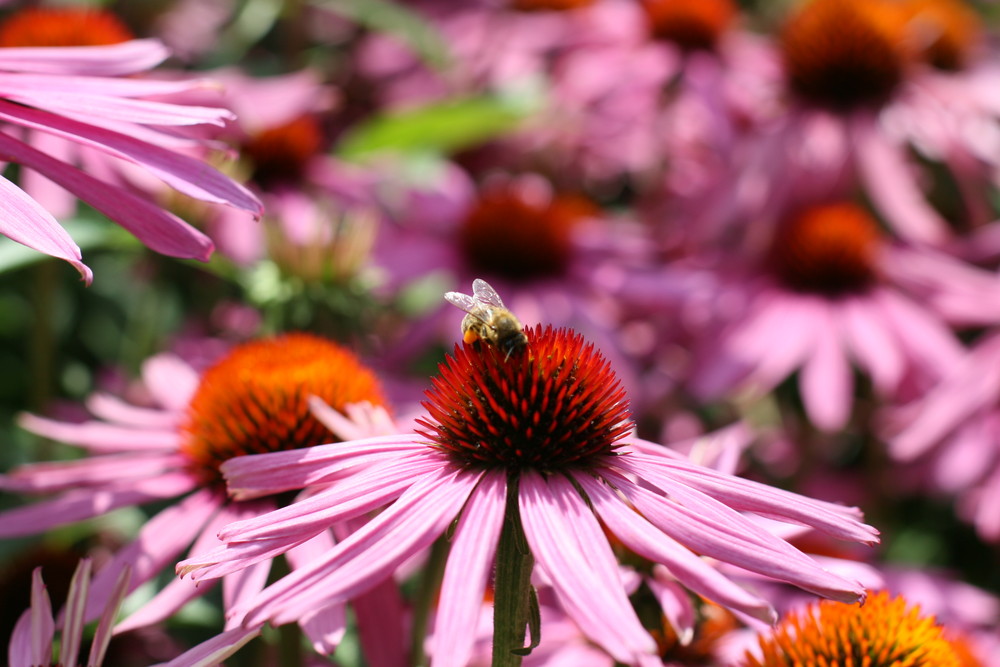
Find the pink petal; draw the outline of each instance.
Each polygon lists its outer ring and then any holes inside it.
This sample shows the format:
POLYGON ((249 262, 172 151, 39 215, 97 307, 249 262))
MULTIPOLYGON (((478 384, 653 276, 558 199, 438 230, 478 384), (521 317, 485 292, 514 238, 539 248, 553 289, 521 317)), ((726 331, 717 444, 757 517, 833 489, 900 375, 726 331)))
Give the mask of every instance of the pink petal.
POLYGON ((13 630, 9 646, 9 660, 12 667, 28 667, 51 664, 52 648, 55 631, 55 623, 52 613, 51 602, 42 578, 41 567, 36 567, 32 573, 30 607, 22 613, 13 630))
POLYGON ((80 122, 44 111, 0 101, 0 117, 10 122, 60 136, 84 145, 92 147, 141 166, 178 191, 200 200, 230 205, 260 215, 262 208, 259 200, 245 188, 202 161, 123 134, 80 122))
MULTIPOLYGON (((271 570, 272 561, 268 560, 247 567, 239 571, 223 577, 223 608, 226 612, 226 630, 241 626, 241 616, 229 613, 232 609, 243 609, 249 601, 263 590, 267 583, 271 570)), ((174 581, 182 581, 180 578, 174 581)))
POLYGON ((161 663, 153 667, 216 667, 224 660, 237 652, 241 647, 260 634, 261 626, 252 626, 250 627, 241 627, 226 631, 202 643, 167 663, 161 663))
MULTIPOLYGON (((823 570, 813 560, 784 541, 775 537, 732 509, 710 497, 660 475, 643 475, 644 481, 657 484, 667 496, 658 495, 608 470, 604 473, 647 520, 662 531, 693 551, 786 582, 827 597, 852 603, 863 598, 864 590, 858 583, 847 581, 823 570)), ((635 462, 629 462, 621 468, 635 472, 635 462)))
POLYGON ((838 335, 838 323, 830 307, 816 311, 819 318, 815 323, 812 353, 805 361, 800 377, 800 389, 805 409, 814 425, 823 430, 834 431, 843 428, 849 417, 852 404, 853 384, 852 370, 838 335))
POLYGON ((891 326, 912 364, 938 378, 948 375, 964 358, 966 352, 947 327, 939 320, 902 295, 886 289, 880 289, 872 297, 878 300, 887 323, 891 326))
POLYGON ((462 667, 470 661, 487 581, 492 568, 504 518, 507 485, 502 473, 487 473, 471 496, 464 510, 452 543, 441 588, 438 614, 429 650, 435 667, 462 667))
POLYGON ((903 147, 891 145, 885 133, 876 128, 876 119, 868 115, 859 115, 852 119, 849 126, 857 169, 868 193, 878 208, 905 239, 921 243, 940 244, 947 240, 949 234, 947 225, 928 203, 916 182, 917 178, 905 161, 903 147))
POLYGON ((166 472, 184 468, 188 460, 180 455, 136 454, 126 454, 83 458, 74 460, 24 465, 14 469, 8 476, 0 476, 0 488, 9 491, 23 493, 35 493, 50 492, 88 487, 101 487, 131 479, 141 479, 155 477, 166 472))
MULTIPOLYGON (((133 541, 117 551, 113 558, 100 569, 94 579, 86 616, 88 621, 93 619, 103 610, 116 587, 116 583, 121 571, 126 567, 131 567, 132 575, 128 590, 129 593, 153 578, 169 565, 176 561, 178 554, 190 546, 200 533, 205 533, 206 526, 219 509, 222 499, 218 492, 208 489, 202 489, 176 504, 163 510, 147 521, 133 541)), ((133 616, 147 614, 154 604, 148 604, 133 616)))
POLYGON ((65 607, 62 613, 64 617, 61 636, 60 657, 60 662, 71 664, 78 660, 82 637, 83 628, 85 624, 84 610, 88 600, 88 590, 90 582, 91 566, 91 559, 82 559, 72 577, 65 607))
POLYGON ((577 475, 576 479, 606 526, 634 552, 651 561, 664 564, 675 579, 691 590, 722 605, 742 611, 753 617, 772 623, 777 619, 776 614, 767 602, 745 590, 721 574, 707 562, 666 535, 625 504, 611 489, 601 482, 587 475, 577 475))
MULTIPOLYGON (((346 606, 341 604, 323 608, 300 619, 299 625, 310 641, 314 650, 323 655, 328 655, 334 652, 346 633, 347 625, 346 606)), ((305 567, 314 560, 322 557, 334 547, 333 536, 328 530, 287 551, 286 558, 293 569, 305 567)), ((240 618, 245 614, 245 609, 249 607, 250 599, 233 608, 238 609, 240 618)))
POLYGON ((103 420, 123 425, 148 429, 165 430, 177 429, 179 420, 176 414, 161 409, 138 407, 124 401, 117 397, 103 393, 96 393, 89 396, 86 401, 86 407, 95 416, 103 420))
POLYGON ((153 501, 176 497, 196 487, 199 481, 187 474, 167 474, 157 479, 128 483, 121 488, 113 487, 98 490, 90 489, 70 491, 57 498, 28 505, 0 513, 0 537, 12 537, 38 534, 55 527, 103 515, 119 507, 137 505, 153 501))
POLYGON ((397 501, 367 524, 340 543, 324 558, 303 569, 297 570, 266 589, 247 618, 251 624, 269 617, 278 625, 302 618, 305 614, 333 603, 343 602, 367 590, 390 575, 395 568, 414 554, 430 545, 457 516, 479 479, 480 475, 446 468, 418 479, 397 501))
POLYGON ((131 575, 131 569, 128 565, 121 570, 104 610, 101 615, 93 637, 87 664, 93 666, 102 665, 112 634, 112 626, 127 592, 131 575))
MULTIPOLYGON (((40 172, 125 228, 151 249, 172 256, 207 260, 212 250, 212 243, 206 236, 173 214, 130 192, 99 180, 65 163, 59 161, 5 135, 0 132, 0 152, 9 159, 40 172)), ((3 117, 4 102, 0 101, 0 117, 3 117)))
POLYGON ((143 361, 141 375, 144 384, 149 390, 157 403, 175 412, 182 412, 186 410, 200 382, 200 374, 188 363, 175 354, 161 353, 143 361))
POLYGON ((149 69, 159 64, 169 56, 170 52, 160 41, 152 39, 140 39, 106 46, 56 47, 25 47, 3 48, 0 52, 0 70, 33 73, 48 73, 62 75, 75 73, 80 74, 109 76, 131 74, 149 69))
POLYGON ((877 390, 886 394, 896 389, 904 374, 906 366, 904 358, 897 342, 891 334, 876 306, 861 298, 850 297, 843 300, 840 308, 838 321, 846 343, 861 367, 868 371, 877 390))
POLYGON ((82 263, 82 256, 79 248, 52 215, 8 180, 0 176, 0 234, 30 248, 67 261, 77 269, 88 285, 92 279, 92 271, 82 263))
POLYGON ((17 421, 19 426, 31 432, 56 441, 83 447, 94 453, 138 452, 149 451, 176 452, 179 448, 180 436, 176 430, 153 430, 116 426, 97 421, 78 423, 69 423, 52 420, 30 414, 21 414, 17 421))
POLYGON ((534 472, 520 475, 519 493, 520 509, 524 533, 533 555, 549 577, 563 607, 585 634, 621 662, 631 663, 639 657, 655 652, 655 643, 642 626, 627 598, 613 553, 593 513, 568 481, 556 475, 546 479, 534 472))
POLYGON ((241 499, 299 489, 334 479, 348 469, 356 465, 374 463, 384 459, 392 459, 408 451, 433 451, 427 442, 415 434, 389 435, 347 442, 316 446, 305 449, 239 457, 227 460, 220 467, 226 479, 231 497, 241 499))
POLYGON ((419 452, 379 466, 373 466, 311 496, 263 516, 232 524, 220 532, 220 539, 228 542, 314 535, 338 521, 346 520, 380 508, 398 497, 401 491, 411 485, 413 480, 441 468, 441 461, 435 456, 427 456, 425 452, 419 452))
POLYGON ((688 591, 675 580, 667 568, 662 565, 654 565, 653 570, 653 577, 646 579, 646 583, 656 598, 664 617, 676 633, 680 644, 687 645, 694 639, 695 627, 698 618, 688 591))

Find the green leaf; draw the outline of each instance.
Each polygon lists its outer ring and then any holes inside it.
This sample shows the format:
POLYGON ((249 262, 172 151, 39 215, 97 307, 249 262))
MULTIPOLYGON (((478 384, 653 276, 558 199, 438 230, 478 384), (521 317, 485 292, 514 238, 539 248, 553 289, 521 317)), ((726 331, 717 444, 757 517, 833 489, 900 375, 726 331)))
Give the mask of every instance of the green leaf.
POLYGON ((412 10, 388 0, 320 0, 314 4, 328 9, 373 31, 391 34, 410 46, 425 63, 437 69, 445 68, 452 60, 444 39, 428 22, 412 10))
POLYGON ((378 152, 391 152, 414 153, 427 152, 450 153, 479 144, 513 130, 539 106, 537 96, 508 96, 484 95, 473 97, 457 98, 420 107, 376 116, 347 133, 338 147, 337 154, 344 159, 359 159, 378 152))

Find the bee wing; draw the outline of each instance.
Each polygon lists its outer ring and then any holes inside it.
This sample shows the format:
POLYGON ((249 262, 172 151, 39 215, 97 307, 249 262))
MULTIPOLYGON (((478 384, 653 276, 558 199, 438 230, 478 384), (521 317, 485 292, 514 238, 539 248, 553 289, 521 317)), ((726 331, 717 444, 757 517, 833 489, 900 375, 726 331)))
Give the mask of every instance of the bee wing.
POLYGON ((468 313, 472 313, 476 308, 476 301, 473 296, 457 292, 448 292, 443 296, 448 302, 458 307, 468 313))
POLYGON ((475 279, 473 283, 473 290, 475 299, 485 304, 496 307, 504 308, 503 302, 495 290, 485 281, 481 279, 475 279))

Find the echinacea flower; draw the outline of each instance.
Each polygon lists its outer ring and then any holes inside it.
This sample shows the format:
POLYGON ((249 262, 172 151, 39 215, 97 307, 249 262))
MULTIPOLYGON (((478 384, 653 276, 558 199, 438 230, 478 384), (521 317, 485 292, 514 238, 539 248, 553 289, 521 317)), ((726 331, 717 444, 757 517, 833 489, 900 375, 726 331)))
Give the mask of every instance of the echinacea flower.
POLYGON ((789 665, 865 665, 869 667, 903 667, 907 665, 933 665, 937 667, 962 667, 961 656, 932 617, 923 616, 919 608, 900 596, 892 597, 883 590, 869 597, 864 605, 851 605, 833 601, 821 601, 798 613, 793 612, 777 627, 772 635, 760 638, 761 656, 747 655, 745 666, 750 667, 785 667, 789 665))
MULTIPOLYGON (((348 404, 365 401, 380 406, 383 401, 377 378, 350 352, 329 340, 305 333, 291 333, 238 345, 200 374, 179 357, 163 354, 145 362, 143 380, 153 406, 132 405, 104 393, 91 397, 87 406, 100 420, 81 423, 66 423, 31 415, 22 416, 21 425, 36 434, 85 448, 90 455, 74 461, 26 464, 0 477, 0 489, 24 493, 57 493, 55 497, 0 513, 0 538, 35 534, 55 527, 103 515, 117 508, 167 500, 173 502, 146 523, 133 542, 121 549, 97 574, 86 618, 97 612, 124 566, 133 568, 129 592, 175 563, 187 547, 195 554, 212 548, 218 528, 236 519, 254 516, 277 506, 275 498, 259 498, 249 502, 235 502, 225 491, 218 465, 233 456, 337 441, 336 432, 313 416, 308 405, 311 395, 349 414, 348 404)), ((176 579, 116 628, 118 632, 162 620, 207 589, 176 579)), ((306 632, 323 650, 332 650, 343 630, 343 609, 336 613, 306 621, 306 632)), ((263 586, 267 566, 224 581, 224 598, 230 605, 263 586)), ((347 437, 373 434, 364 422, 340 418, 347 437)), ((322 535, 318 543, 332 542, 332 536, 322 535)), ((308 545, 299 554, 315 547, 308 545)))
POLYGON ((289 623, 341 602, 386 580, 399 566, 447 532, 452 541, 440 591, 436 630, 428 648, 436 665, 465 665, 473 649, 477 619, 495 560, 495 652, 521 648, 526 628, 510 610, 520 604, 533 561, 552 587, 560 605, 585 635, 620 662, 633 663, 655 654, 656 645, 631 606, 605 529, 636 553, 665 566, 684 586, 720 604, 769 621, 775 617, 769 604, 720 574, 705 557, 726 561, 832 598, 853 602, 863 597, 862 587, 828 572, 789 544, 756 527, 742 512, 756 512, 814 526, 847 540, 875 543, 878 532, 859 522, 857 509, 821 502, 700 467, 660 445, 632 436, 627 400, 609 363, 576 332, 539 325, 525 330, 529 343, 509 354, 481 341, 457 347, 438 368, 417 432, 324 445, 306 450, 233 459, 222 466, 232 493, 240 497, 323 484, 311 497, 267 515, 230 525, 219 534, 227 546, 182 562, 177 570, 198 580, 230 574, 307 541, 334 522, 385 508, 360 529, 308 565, 269 586, 246 605, 245 625, 289 623))
MULTIPOLYGON (((227 204, 259 216, 261 203, 248 191, 188 152, 204 143, 183 135, 184 128, 199 125, 221 125, 233 116, 229 110, 170 102, 170 98, 207 85, 201 80, 156 80, 134 76, 159 64, 170 54, 157 40, 130 39, 122 42, 118 33, 103 42, 93 40, 101 21, 83 21, 79 31, 65 31, 51 27, 34 29, 19 23, 18 29, 0 33, 0 158, 24 168, 23 188, 39 191, 39 201, 5 178, 0 180, 0 207, 4 212, 0 233, 21 244, 70 262, 89 282, 92 273, 82 262, 81 252, 43 202, 63 190, 89 204, 133 234, 148 247, 166 255, 207 260, 213 247, 209 238, 128 185, 125 171, 138 168, 182 193, 207 202, 227 204), (75 165, 101 163, 97 176, 75 165), (67 44, 66 32, 76 35, 73 47, 67 44)), ((72 22, 78 9, 39 9, 27 17, 36 22, 72 22)))
MULTIPOLYGON (((731 259, 717 273, 721 286, 716 289, 719 318, 701 353, 701 366, 694 372, 693 389, 703 397, 714 397, 740 389, 767 393, 798 369, 798 385, 806 413, 813 425, 830 432, 842 428, 850 418, 854 393, 853 364, 867 373, 880 397, 892 397, 909 386, 928 386, 949 372, 963 357, 964 350, 939 315, 909 294, 887 269, 897 249, 885 240, 876 220, 860 206, 847 200, 803 206, 780 221, 768 248, 731 259)), ((920 257, 919 248, 906 251, 920 257)))

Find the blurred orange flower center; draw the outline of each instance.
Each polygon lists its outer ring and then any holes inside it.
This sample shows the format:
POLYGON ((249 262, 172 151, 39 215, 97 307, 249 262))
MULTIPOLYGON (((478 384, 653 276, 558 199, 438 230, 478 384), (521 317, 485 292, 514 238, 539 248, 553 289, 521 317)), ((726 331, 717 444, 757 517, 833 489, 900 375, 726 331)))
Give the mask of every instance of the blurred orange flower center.
POLYGON ((475 271, 500 276, 514 281, 561 274, 566 270, 571 254, 571 232, 574 225, 595 210, 594 206, 582 198, 562 195, 535 198, 512 185, 490 189, 483 193, 467 215, 460 233, 461 248, 470 265, 475 271))
POLYGON ((90 7, 55 7, 51 8, 28 8, 13 14, 0 25, 0 47, 61 47, 109 45, 131 40, 135 37, 119 18, 110 12, 90 7))
POLYGON ((906 5, 908 36, 920 57, 935 67, 947 70, 960 70, 967 64, 970 52, 982 39, 981 21, 977 13, 965 3, 960 0, 909 0, 906 5))
POLYGON ((303 116, 282 125, 265 129, 249 139, 242 148, 242 153, 251 160, 253 168, 253 179, 259 184, 266 186, 279 182, 293 182, 300 178, 309 159, 319 152, 323 140, 322 131, 316 118, 309 116, 303 116))
POLYGON ((515 9, 521 11, 566 11, 588 6, 593 4, 595 0, 511 0, 511 6, 515 9))
POLYGON ((350 352, 329 340, 305 333, 291 333, 240 345, 205 372, 189 406, 187 418, 182 428, 184 437, 181 449, 189 458, 193 467, 210 480, 219 478, 218 465, 235 456, 302 448, 337 441, 334 435, 311 414, 307 400, 315 395, 334 408, 341 409, 348 403, 366 401, 378 405, 385 403, 376 377, 350 352))
POLYGON ((780 43, 789 89, 806 103, 841 111, 861 106, 882 104, 888 100, 904 78, 908 55, 905 46, 905 15, 899 3, 888 0, 812 0, 800 8, 787 22, 781 35, 780 43))
POLYGON ((852 665, 868 667, 915 667, 921 665, 940 667, 961 667, 959 656, 932 617, 921 616, 919 606, 909 606, 902 596, 893 598, 883 591, 870 597, 863 606, 827 601, 812 605, 803 612, 791 614, 778 626, 770 637, 761 638, 762 660, 747 655, 748 667, 786 667, 790 665, 852 665))
POLYGON ((865 290, 876 280, 874 258, 881 236, 876 221, 865 211, 854 203, 842 202, 810 208, 787 220, 779 227, 770 259, 772 266, 779 278, 788 286, 797 290, 834 295, 865 290))
POLYGON ((641 4, 647 17, 652 35, 656 38, 673 42, 686 49, 713 49, 719 37, 731 24, 737 13, 737 8, 732 0, 642 0, 641 4))

